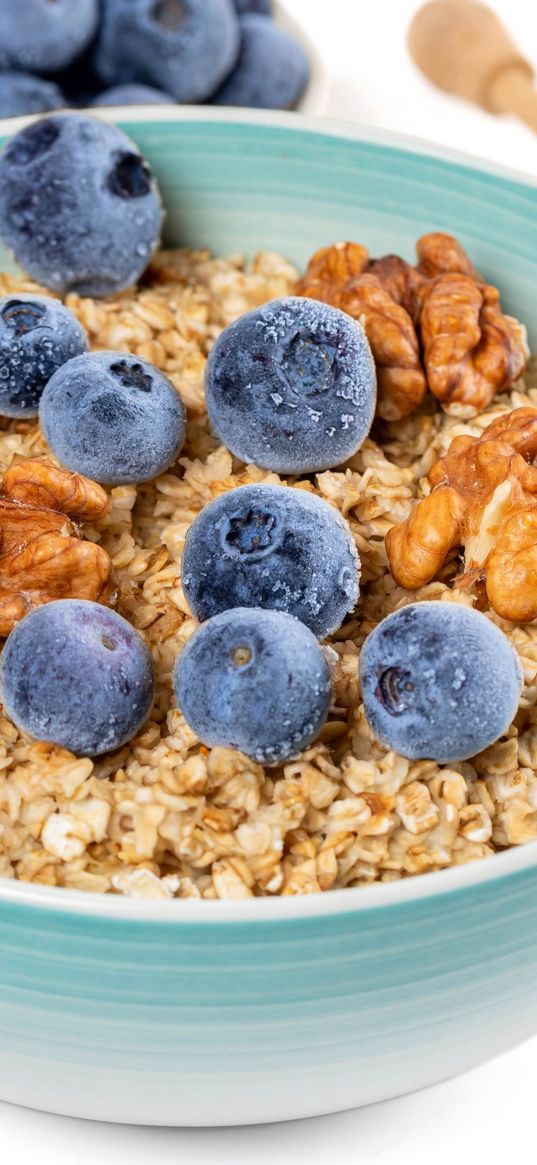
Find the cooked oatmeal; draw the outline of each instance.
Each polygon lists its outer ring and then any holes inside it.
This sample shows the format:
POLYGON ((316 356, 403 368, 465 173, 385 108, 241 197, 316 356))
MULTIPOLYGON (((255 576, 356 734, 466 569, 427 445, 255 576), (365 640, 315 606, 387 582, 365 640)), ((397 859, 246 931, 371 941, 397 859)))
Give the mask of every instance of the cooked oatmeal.
MULTIPOLYGON (((188 411, 188 438, 176 469, 147 484, 112 488, 111 515, 84 528, 84 538, 100 543, 111 556, 119 584, 119 610, 142 632, 153 654, 158 677, 154 711, 141 733, 118 752, 92 761, 24 737, 5 716, 0 722, 0 875, 36 883, 146 897, 238 898, 271 894, 299 894, 386 881, 468 862, 537 838, 537 627, 513 625, 488 612, 520 654, 526 680, 516 721, 499 741, 469 762, 448 765, 410 761, 380 746, 367 726, 359 698, 357 663, 362 640, 385 615, 407 603, 426 598, 471 604, 470 596, 449 589, 459 565, 454 550, 436 581, 411 594, 397 586, 388 571, 383 538, 390 527, 408 516, 415 498, 428 489, 424 476, 457 434, 478 435, 497 415, 523 405, 537 406, 537 366, 531 362, 523 379, 470 422, 442 414, 429 399, 419 412, 398 423, 380 422, 347 467, 289 483, 313 491, 334 504, 349 522, 362 562, 362 591, 358 611, 329 641, 337 654, 334 706, 317 742, 297 760, 266 770, 235 751, 201 746, 174 704, 171 682, 173 659, 195 627, 181 590, 180 563, 185 534, 191 521, 213 497, 238 485, 257 481, 280 482, 278 475, 239 463, 211 437, 203 405, 203 371, 207 352, 221 329, 249 308, 293 291, 298 272, 280 256, 262 252, 248 268, 240 256, 214 260, 207 252, 162 252, 153 263, 142 288, 102 302, 70 295, 66 301, 88 331, 92 348, 129 350, 163 369, 180 391, 188 411)), ((17 458, 49 453, 36 421, 0 422, 0 470, 17 458)), ((42 290, 26 278, 1 275, 0 295, 42 290)))

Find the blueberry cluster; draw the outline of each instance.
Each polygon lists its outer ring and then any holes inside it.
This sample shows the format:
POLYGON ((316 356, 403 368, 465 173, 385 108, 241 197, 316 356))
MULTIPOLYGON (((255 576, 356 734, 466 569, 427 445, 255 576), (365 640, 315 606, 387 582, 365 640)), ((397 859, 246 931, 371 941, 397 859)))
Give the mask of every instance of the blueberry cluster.
POLYGON ((294 106, 308 82, 308 61, 300 44, 272 20, 271 0, 75 0, 24 0, 24 14, 19 0, 2 0, 0 7, 0 117, 58 109, 68 105, 113 105, 198 102, 287 109, 294 106))

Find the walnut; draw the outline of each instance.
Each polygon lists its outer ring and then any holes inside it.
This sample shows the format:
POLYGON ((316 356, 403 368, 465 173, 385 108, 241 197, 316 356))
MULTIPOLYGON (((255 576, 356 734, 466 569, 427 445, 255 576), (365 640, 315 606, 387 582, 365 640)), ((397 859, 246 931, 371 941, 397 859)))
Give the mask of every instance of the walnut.
POLYGON ((370 267, 371 272, 378 277, 387 293, 408 313, 414 325, 418 324, 421 305, 421 292, 426 281, 423 275, 414 267, 403 259, 396 255, 387 255, 373 262, 370 267))
POLYGON ((297 294, 320 300, 336 307, 340 306, 340 295, 349 280, 359 275, 368 268, 369 256, 367 249, 359 244, 347 242, 340 242, 320 249, 312 256, 305 274, 297 286, 297 294))
POLYGON ((348 283, 341 297, 340 306, 349 314, 362 321, 375 359, 378 383, 378 412, 385 420, 396 420, 409 414, 420 404, 426 392, 426 381, 421 365, 418 339, 410 315, 386 290, 376 274, 364 274, 348 283))
POLYGON ((473 266, 469 258, 460 243, 452 236, 444 232, 430 232, 417 240, 416 249, 418 260, 417 270, 428 279, 447 273, 457 273, 466 275, 478 282, 483 282, 482 278, 473 266))
POLYGON ((302 280, 298 284, 297 293, 326 301, 362 321, 370 343, 379 376, 379 415, 390 421, 409 415, 422 401, 428 386, 448 413, 467 418, 482 410, 497 392, 505 391, 521 374, 529 356, 524 326, 501 310, 498 290, 485 283, 456 239, 443 232, 432 232, 417 240, 418 265, 414 266, 395 254, 370 261, 367 250, 359 244, 346 242, 323 248, 314 255, 302 280))
POLYGON ((457 546, 464 546, 465 570, 456 580, 458 589, 471 591, 483 584, 490 607, 502 617, 515 622, 529 622, 537 617, 537 467, 530 463, 537 455, 537 409, 526 407, 496 418, 477 439, 463 434, 452 441, 447 453, 431 470, 428 477, 432 493, 419 501, 407 519, 390 530, 385 539, 390 570, 398 585, 413 590, 429 583, 442 567, 448 553, 457 546))
POLYGON ((476 283, 470 276, 446 272, 425 285, 421 293, 422 305, 419 320, 425 370, 429 387, 448 413, 462 417, 472 416, 486 407, 496 393, 504 390, 522 374, 529 354, 524 328, 513 318, 502 314, 497 289, 476 283))
POLYGON ((4 474, 0 494, 0 636, 7 636, 17 622, 32 609, 54 599, 77 597, 105 602, 111 595, 112 562, 102 547, 79 538, 77 529, 70 517, 83 521, 99 519, 109 513, 110 503, 106 492, 96 483, 39 458, 30 458, 12 465, 4 474))

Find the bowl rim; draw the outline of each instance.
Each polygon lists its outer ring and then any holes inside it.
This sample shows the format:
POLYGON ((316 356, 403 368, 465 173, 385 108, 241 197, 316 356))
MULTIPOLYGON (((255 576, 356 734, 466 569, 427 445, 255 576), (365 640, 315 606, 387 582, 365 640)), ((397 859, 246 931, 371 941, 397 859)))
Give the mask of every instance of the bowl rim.
POLYGON ((69 108, 43 113, 0 119, 0 140, 7 139, 45 116, 60 116, 81 115, 95 117, 123 125, 141 123, 183 122, 246 125, 255 125, 287 131, 291 134, 296 131, 391 148, 396 151, 439 160, 455 166, 464 167, 477 174, 484 173, 524 187, 537 190, 537 174, 502 163, 490 158, 441 144, 427 138, 379 127, 363 122, 346 120, 330 116, 316 116, 298 111, 261 110, 243 107, 222 107, 184 104, 180 105, 141 105, 133 106, 69 108))
MULTIPOLYGON (((173 925, 289 922, 299 919, 346 915, 424 901, 499 881, 537 866, 537 840, 467 864, 388 882, 303 895, 223 900, 139 898, 42 885, 0 877, 0 903, 64 914, 173 925)), ((405 134, 330 118, 313 118, 299 113, 188 106, 138 106, 121 109, 121 124, 141 122, 199 122, 261 125, 293 132, 298 131, 385 146, 411 154, 435 158, 536 190, 537 205, 537 176, 485 158, 476 159, 468 153, 405 134)), ((10 136, 38 119, 38 115, 0 120, 0 137, 10 136)), ((97 115, 113 121, 117 120, 117 111, 100 107, 97 115)))

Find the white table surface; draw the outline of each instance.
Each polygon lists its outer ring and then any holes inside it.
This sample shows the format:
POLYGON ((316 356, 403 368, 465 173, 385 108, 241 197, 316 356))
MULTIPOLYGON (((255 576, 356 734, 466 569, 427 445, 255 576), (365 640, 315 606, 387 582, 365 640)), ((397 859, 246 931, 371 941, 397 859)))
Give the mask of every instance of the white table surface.
MULTIPOLYGON (((537 1038, 513 1052, 465 1076, 421 1093, 366 1109, 297 1123, 253 1128, 201 1130, 140 1129, 87 1123, 23 1110, 0 1103, 0 1162, 4 1165, 74 1165, 145 1165, 152 1160, 158 1165, 247 1165, 303 1165, 348 1165, 453 1165, 469 1165, 473 1161, 533 1161, 537 1070, 537 1038)), ((429 138, 537 174, 537 138, 510 119, 496 119, 433 91, 414 69, 405 52, 405 28, 418 3, 411 0, 286 0, 289 10, 308 26, 334 79, 328 113, 429 138)), ((493 5, 537 66, 537 9, 532 0, 493 0, 493 5)))

